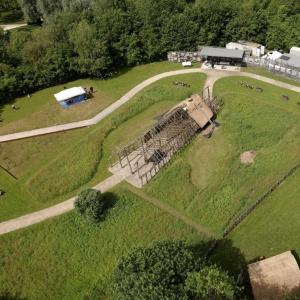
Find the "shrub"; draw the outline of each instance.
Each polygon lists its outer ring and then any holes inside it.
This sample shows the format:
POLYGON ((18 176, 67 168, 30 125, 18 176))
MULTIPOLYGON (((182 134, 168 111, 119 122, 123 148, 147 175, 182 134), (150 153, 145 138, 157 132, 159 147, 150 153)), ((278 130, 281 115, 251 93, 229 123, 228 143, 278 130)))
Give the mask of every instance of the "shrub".
POLYGON ((79 214, 83 216, 89 221, 92 223, 96 223, 100 221, 103 215, 104 211, 104 203, 102 195, 100 191, 92 189, 88 189, 81 192, 76 199, 74 205, 75 209, 79 214))
POLYGON ((227 272, 223 271, 213 264, 212 266, 206 266, 199 271, 195 272, 189 273, 185 285, 185 289, 188 295, 188 299, 214 299, 216 300, 221 299, 226 300, 234 299, 234 295, 236 290, 234 279, 229 276, 227 272))

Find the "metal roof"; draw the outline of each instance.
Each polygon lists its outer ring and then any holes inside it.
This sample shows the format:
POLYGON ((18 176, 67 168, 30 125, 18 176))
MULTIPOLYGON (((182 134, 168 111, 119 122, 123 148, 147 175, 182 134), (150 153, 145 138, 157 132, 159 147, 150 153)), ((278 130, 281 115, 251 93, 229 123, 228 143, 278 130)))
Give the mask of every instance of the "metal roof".
POLYGON ((61 102, 72 98, 78 96, 86 94, 86 91, 81 87, 74 87, 62 91, 54 95, 54 96, 58 102, 61 102))
POLYGON ((276 60, 276 61, 280 63, 281 61, 284 64, 291 66, 292 66, 300 68, 300 56, 291 54, 288 54, 284 53, 280 58, 276 60))
POLYGON ((201 50, 200 55, 203 56, 221 57, 228 58, 233 58, 242 59, 244 55, 244 51, 242 50, 233 49, 229 49, 217 47, 205 47, 201 50))

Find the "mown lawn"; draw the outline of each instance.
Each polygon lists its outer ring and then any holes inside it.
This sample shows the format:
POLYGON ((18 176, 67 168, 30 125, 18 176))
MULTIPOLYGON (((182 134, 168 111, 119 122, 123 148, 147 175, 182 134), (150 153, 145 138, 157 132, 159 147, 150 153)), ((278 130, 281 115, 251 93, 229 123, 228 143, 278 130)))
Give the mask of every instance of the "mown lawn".
POLYGON ((5 300, 4 295, 24 299, 109 299, 110 291, 109 284, 114 267, 119 259, 133 248, 139 246, 146 246, 155 240, 170 239, 184 239, 192 247, 201 251, 202 243, 206 238, 197 234, 191 229, 179 221, 147 203, 133 194, 121 188, 112 191, 113 194, 106 195, 107 199, 114 199, 115 203, 104 220, 98 225, 93 226, 88 224, 74 212, 29 228, 0 237, 0 298, 5 300))
POLYGON ((216 233, 220 234, 232 218, 251 204, 300 160, 300 108, 297 102, 300 98, 298 93, 292 92, 248 78, 232 77, 218 81, 213 92, 224 101, 224 106, 217 119, 221 125, 216 131, 211 139, 206 139, 200 136, 195 139, 193 143, 174 159, 172 163, 159 174, 150 184, 145 187, 146 192, 166 202, 216 233), (239 156, 242 152, 252 150, 257 151, 257 156, 253 165, 247 166, 241 164, 239 156), (251 84, 264 89, 263 94, 240 86, 240 81, 246 81, 251 84), (282 95, 289 95, 290 101, 282 101, 282 95))
POLYGON ((300 256, 300 240, 299 236, 300 228, 300 220, 299 216, 300 206, 300 169, 295 174, 290 177, 269 197, 250 214, 229 236, 226 241, 220 242, 213 255, 212 260, 235 273, 239 272, 239 266, 246 262, 252 261, 263 256, 268 257, 279 254, 286 251, 293 250, 300 256), (235 248, 239 255, 234 257, 231 250, 235 248), (230 248, 226 247, 229 243, 233 246, 230 248))
POLYGON ((18 190, 18 197, 8 188, 6 183, 1 181, 0 188, 8 191, 0 202, 0 217, 1 221, 43 208, 55 203, 62 201, 75 194, 86 185, 93 186, 109 175, 108 169, 112 149, 117 146, 126 142, 155 122, 155 118, 195 92, 202 89, 206 76, 202 74, 191 74, 183 76, 177 76, 160 80, 147 88, 133 99, 97 125, 92 127, 73 131, 12 142, 0 144, 0 164, 11 172, 18 179, 13 186, 18 190), (172 85, 175 79, 184 81, 190 84, 191 88, 184 88, 172 85))
POLYGON ((26 97, 18 98, 1 107, 0 108, 0 134, 10 133, 25 130, 44 127, 59 124, 86 119, 91 117, 105 108, 122 96, 137 84, 148 78, 160 73, 182 68, 180 64, 165 62, 151 63, 153 64, 144 65, 124 70, 112 78, 107 80, 87 79, 83 79, 52 87, 42 90, 33 94, 31 98, 26 97), (86 102, 74 106, 68 109, 62 109, 56 101, 53 95, 61 90, 65 87, 69 88, 76 86, 82 86, 88 88, 93 86, 96 91, 93 98, 86 102), (15 104, 17 110, 13 110, 11 105, 15 104))

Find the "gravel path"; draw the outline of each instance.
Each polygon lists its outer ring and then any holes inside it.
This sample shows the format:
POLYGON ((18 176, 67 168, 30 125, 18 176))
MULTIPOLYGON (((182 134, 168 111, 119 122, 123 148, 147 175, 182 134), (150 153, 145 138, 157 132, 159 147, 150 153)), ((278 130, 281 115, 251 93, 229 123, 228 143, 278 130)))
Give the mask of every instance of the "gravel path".
MULTIPOLYGON (((97 123, 127 102, 139 92, 146 87, 155 82, 163 78, 176 75, 201 72, 207 74, 207 79, 205 85, 205 87, 209 86, 212 90, 215 81, 223 77, 232 76, 245 76, 260 80, 264 82, 268 83, 300 93, 300 88, 292 85, 254 74, 243 72, 232 72, 209 70, 203 70, 196 68, 175 71, 164 73, 154 76, 138 85, 121 98, 93 118, 88 120, 67 124, 13 134, 0 137, 0 142, 9 141, 23 138, 33 136, 55 132, 68 130, 81 127, 89 126, 97 123)), ((70 211, 73 209, 74 198, 71 199, 51 207, 10 220, 0 223, 0 235, 24 228, 70 211)), ((197 230, 204 232, 204 228, 190 220, 186 217, 177 213, 173 208, 164 206, 159 202, 151 197, 147 197, 147 201, 151 202, 158 207, 170 213, 196 229, 197 230)), ((115 186, 124 180, 128 174, 122 173, 120 174, 111 176, 96 186, 94 188, 104 192, 115 186)))

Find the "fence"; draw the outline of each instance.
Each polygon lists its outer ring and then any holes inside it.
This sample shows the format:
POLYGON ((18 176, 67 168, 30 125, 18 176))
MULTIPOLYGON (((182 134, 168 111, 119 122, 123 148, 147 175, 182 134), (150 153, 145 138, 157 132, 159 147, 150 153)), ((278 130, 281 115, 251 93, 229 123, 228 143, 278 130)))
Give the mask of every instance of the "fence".
POLYGON ((237 227, 249 214, 273 192, 288 178, 296 172, 300 167, 300 161, 299 163, 289 170, 289 172, 287 173, 280 179, 266 192, 254 202, 254 204, 247 209, 234 219, 234 221, 229 224, 225 229, 222 234, 223 238, 225 237, 237 227))
MULTIPOLYGON (((265 200, 272 193, 286 180, 292 175, 299 169, 300 169, 300 162, 299 162, 293 167, 280 179, 266 192, 255 201, 253 205, 252 205, 243 212, 238 215, 239 216, 234 217, 232 222, 230 222, 228 226, 223 230, 222 237, 223 239, 227 237, 245 218, 249 216, 249 214, 253 212, 255 208, 265 200)), ((218 243, 218 240, 214 240, 208 248, 205 254, 205 257, 209 257, 215 249, 218 243)))
POLYGON ((298 67, 293 66, 280 62, 267 59, 263 58, 246 56, 244 58, 244 63, 248 64, 246 65, 248 66, 252 66, 261 67, 271 72, 276 73, 293 78, 300 81, 300 68, 298 67))
POLYGON ((202 61, 200 54, 200 51, 191 52, 189 51, 174 51, 172 52, 168 52, 168 61, 173 62, 184 62, 188 61, 193 62, 198 62, 202 61))

